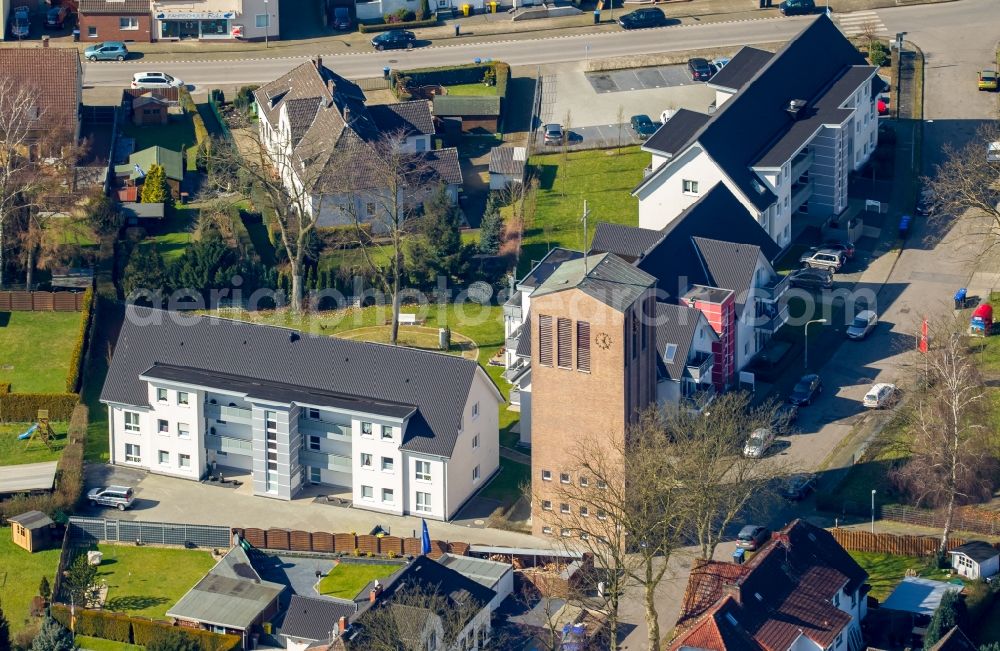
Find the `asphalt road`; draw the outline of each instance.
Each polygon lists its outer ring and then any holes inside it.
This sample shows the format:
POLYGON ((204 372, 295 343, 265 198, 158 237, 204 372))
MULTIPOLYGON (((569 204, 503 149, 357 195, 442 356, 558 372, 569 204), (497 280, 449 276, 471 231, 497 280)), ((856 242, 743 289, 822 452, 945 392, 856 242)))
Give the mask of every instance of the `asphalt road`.
MULTIPOLYGON (((808 18, 772 18, 741 22, 674 26, 655 29, 517 40, 499 42, 433 46, 404 50, 323 56, 330 66, 348 78, 380 76, 384 67, 414 67, 447 65, 472 61, 476 57, 502 60, 514 66, 557 63, 620 56, 772 42, 786 40, 802 29, 808 18)), ((155 66, 195 86, 252 83, 272 80, 309 57, 298 57, 211 61, 156 62, 155 66)), ((149 68, 151 64, 140 61, 86 63, 83 82, 88 86, 120 86, 136 72, 149 68)))

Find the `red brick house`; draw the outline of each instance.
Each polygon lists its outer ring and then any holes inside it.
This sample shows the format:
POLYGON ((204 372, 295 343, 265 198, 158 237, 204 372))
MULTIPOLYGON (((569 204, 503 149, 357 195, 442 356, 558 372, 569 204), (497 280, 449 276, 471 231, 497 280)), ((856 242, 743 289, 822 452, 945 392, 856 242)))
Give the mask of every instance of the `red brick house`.
POLYGON ((140 42, 150 42, 152 39, 150 4, 149 0, 80 0, 78 10, 81 39, 86 40, 140 42))
POLYGON ((694 648, 710 651, 861 651, 865 648, 859 623, 867 615, 867 574, 827 531, 801 520, 797 520, 776 533, 745 563, 696 560, 688 581, 674 638, 669 645, 669 651, 694 648))

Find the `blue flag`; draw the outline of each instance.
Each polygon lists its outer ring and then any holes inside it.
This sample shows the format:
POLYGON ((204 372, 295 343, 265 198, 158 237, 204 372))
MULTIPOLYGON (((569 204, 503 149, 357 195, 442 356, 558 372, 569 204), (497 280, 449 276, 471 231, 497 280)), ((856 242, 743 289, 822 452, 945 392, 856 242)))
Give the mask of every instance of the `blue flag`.
POLYGON ((427 525, 426 520, 422 519, 422 554, 429 554, 431 550, 431 541, 427 525))

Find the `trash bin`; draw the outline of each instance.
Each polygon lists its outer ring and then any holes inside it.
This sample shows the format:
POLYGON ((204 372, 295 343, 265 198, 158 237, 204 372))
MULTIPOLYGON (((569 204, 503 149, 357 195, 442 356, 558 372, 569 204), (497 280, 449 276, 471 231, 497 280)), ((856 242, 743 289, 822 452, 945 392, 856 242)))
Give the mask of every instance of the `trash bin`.
POLYGON ((900 239, 904 239, 904 240, 908 237, 912 218, 908 215, 903 215, 900 219, 898 231, 900 239))
POLYGON ((390 77, 390 73, 391 71, 389 66, 385 66, 384 68, 383 66, 383 77, 388 80, 390 77))
POLYGON ((745 550, 742 548, 737 548, 732 554, 733 562, 736 564, 741 564, 744 562, 745 554, 745 550))
POLYGON ((494 13, 494 15, 497 11, 498 2, 494 0, 491 0, 488 4, 490 8, 490 13, 494 13))
POLYGON ((467 4, 463 4, 461 8, 464 16, 469 16, 471 11, 471 5, 467 4))
POLYGON ((595 9, 593 13, 593 18, 594 24, 599 24, 600 20, 600 10, 595 9))
POLYGON ((964 309, 967 297, 967 288, 961 288, 954 294, 954 301, 955 309, 958 310, 964 309))
POLYGON ((79 42, 80 40, 80 32, 79 28, 74 28, 72 32, 74 42, 79 42))

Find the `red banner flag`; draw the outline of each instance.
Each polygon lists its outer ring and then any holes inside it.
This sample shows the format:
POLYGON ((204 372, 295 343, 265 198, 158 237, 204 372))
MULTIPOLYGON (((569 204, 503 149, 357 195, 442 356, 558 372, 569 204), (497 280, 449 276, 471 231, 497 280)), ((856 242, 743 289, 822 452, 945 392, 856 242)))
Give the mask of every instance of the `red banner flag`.
POLYGON ((922 322, 921 331, 921 335, 919 343, 919 350, 923 353, 927 353, 928 349, 928 322, 925 317, 922 322))

